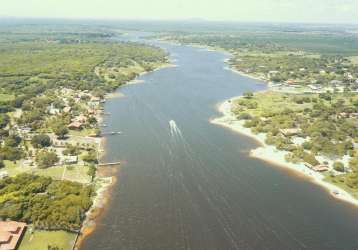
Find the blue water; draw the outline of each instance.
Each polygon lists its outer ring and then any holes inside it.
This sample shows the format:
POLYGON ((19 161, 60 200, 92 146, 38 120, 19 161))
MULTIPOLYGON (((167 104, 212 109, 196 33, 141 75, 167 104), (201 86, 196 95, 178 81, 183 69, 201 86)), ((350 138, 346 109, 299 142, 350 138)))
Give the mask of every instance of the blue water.
POLYGON ((228 55, 187 46, 155 43, 168 51, 177 67, 164 69, 139 77, 145 83, 124 86, 118 90, 126 97, 112 99, 107 102, 105 109, 113 115, 104 118, 109 131, 122 131, 123 135, 109 137, 106 146, 106 160, 120 160, 124 163, 119 174, 119 181, 114 188, 109 207, 94 233, 84 242, 83 249, 162 249, 166 250, 179 249, 358 249, 358 210, 350 205, 333 199, 325 190, 279 167, 248 157, 248 151, 258 145, 250 139, 218 126, 209 123, 210 119, 221 115, 216 111, 216 105, 223 100, 239 95, 246 91, 257 91, 265 89, 264 84, 224 69, 228 55))

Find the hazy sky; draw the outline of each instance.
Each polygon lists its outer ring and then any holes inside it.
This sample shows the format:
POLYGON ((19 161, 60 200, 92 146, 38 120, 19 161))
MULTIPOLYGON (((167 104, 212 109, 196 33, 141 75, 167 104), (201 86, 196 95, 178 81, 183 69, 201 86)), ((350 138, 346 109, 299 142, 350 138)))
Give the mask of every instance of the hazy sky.
POLYGON ((177 19, 200 18, 214 20, 264 21, 277 21, 328 22, 358 22, 358 0, 0 0, 0 16, 25 16, 48 17, 86 17, 99 18, 146 19, 177 19))

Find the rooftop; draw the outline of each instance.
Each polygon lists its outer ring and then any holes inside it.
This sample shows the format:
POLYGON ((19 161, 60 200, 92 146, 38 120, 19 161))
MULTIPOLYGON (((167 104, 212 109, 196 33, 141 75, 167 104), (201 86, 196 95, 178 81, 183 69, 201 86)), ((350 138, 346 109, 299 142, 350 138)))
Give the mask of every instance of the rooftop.
POLYGON ((26 223, 17 222, 13 221, 0 221, 0 250, 13 250, 17 249, 19 244, 21 240, 26 227, 26 223))

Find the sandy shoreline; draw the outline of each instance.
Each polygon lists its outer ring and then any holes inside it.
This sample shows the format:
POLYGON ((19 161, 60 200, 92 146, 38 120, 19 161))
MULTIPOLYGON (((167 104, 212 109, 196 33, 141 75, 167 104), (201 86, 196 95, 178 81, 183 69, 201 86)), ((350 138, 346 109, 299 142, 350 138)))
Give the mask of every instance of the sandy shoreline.
POLYGON ((97 170, 99 173, 97 178, 96 176, 95 185, 97 186, 96 195, 93 201, 93 204, 91 208, 86 214, 86 218, 84 222, 80 232, 77 239, 74 249, 80 249, 82 244, 85 239, 95 231, 97 225, 105 211, 110 201, 110 196, 112 189, 117 182, 116 172, 120 171, 116 167, 111 169, 112 173, 108 176, 109 175, 104 168, 108 167, 102 167, 102 169, 97 170))
POLYGON ((227 66, 223 68, 226 70, 231 71, 242 76, 244 76, 248 78, 263 82, 264 83, 269 84, 269 81, 266 79, 261 78, 253 75, 251 75, 247 73, 245 73, 234 68, 233 67, 232 65, 228 64, 228 60, 227 60, 224 62, 228 65, 227 66))
POLYGON ((358 206, 358 200, 356 199, 347 192, 339 187, 325 181, 323 175, 308 168, 302 163, 290 163, 285 160, 285 155, 287 152, 278 150, 273 146, 268 145, 265 143, 266 135, 264 134, 257 134, 252 133, 251 129, 243 127, 244 121, 237 120, 235 116, 231 110, 231 102, 236 99, 241 97, 237 97, 219 104, 217 108, 223 115, 222 117, 216 118, 209 121, 213 124, 219 125, 230 129, 236 132, 249 137, 257 141, 260 145, 259 147, 250 151, 250 156, 270 163, 278 166, 293 170, 303 176, 307 177, 311 181, 325 188, 334 198, 342 200, 354 205, 358 206), (334 193, 338 192, 338 194, 334 193))

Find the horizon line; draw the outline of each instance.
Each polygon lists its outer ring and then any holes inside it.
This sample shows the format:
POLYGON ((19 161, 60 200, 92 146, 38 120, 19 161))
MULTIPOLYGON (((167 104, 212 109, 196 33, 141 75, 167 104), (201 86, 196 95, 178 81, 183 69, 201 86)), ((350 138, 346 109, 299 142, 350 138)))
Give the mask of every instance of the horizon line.
POLYGON ((356 22, 342 21, 331 22, 327 21, 295 21, 261 20, 245 20, 221 19, 209 19, 197 17, 187 18, 130 18, 108 17, 79 17, 81 16, 73 17, 58 17, 36 16, 4 16, 0 15, 0 19, 29 19, 33 20, 35 19, 42 20, 40 19, 53 20, 62 20, 82 21, 80 20, 89 21, 142 21, 165 22, 182 22, 213 23, 241 23, 264 24, 309 24, 332 25, 358 25, 358 21, 356 22))

